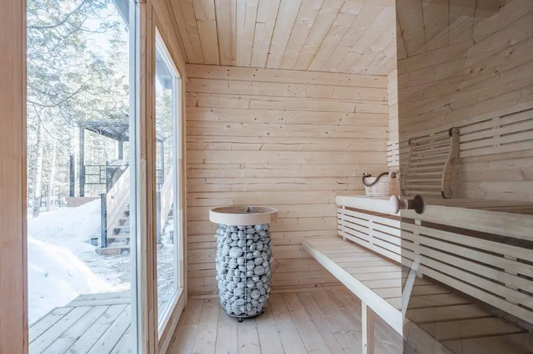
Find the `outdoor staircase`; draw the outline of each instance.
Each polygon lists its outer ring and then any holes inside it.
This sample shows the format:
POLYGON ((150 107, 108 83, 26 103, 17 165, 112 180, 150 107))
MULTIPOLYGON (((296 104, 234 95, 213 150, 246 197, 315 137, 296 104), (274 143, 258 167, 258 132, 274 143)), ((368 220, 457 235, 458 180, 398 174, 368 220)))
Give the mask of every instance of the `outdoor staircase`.
MULTIPOLYGON (((101 202, 102 208, 100 247, 96 249, 96 253, 104 255, 112 255, 129 254, 130 250, 130 217, 129 194, 129 169, 125 169, 106 194, 101 194, 101 202)), ((159 187, 157 200, 158 216, 156 220, 159 229, 163 231, 165 227, 173 218, 173 207, 172 170, 167 175, 164 183, 159 187)), ((162 243, 160 237, 158 237, 158 247, 162 247, 162 243)))
POLYGON ((130 216, 129 205, 123 215, 118 221, 119 225, 113 227, 111 234, 107 234, 107 247, 101 247, 97 248, 96 253, 104 255, 111 255, 128 254, 130 251, 130 216))

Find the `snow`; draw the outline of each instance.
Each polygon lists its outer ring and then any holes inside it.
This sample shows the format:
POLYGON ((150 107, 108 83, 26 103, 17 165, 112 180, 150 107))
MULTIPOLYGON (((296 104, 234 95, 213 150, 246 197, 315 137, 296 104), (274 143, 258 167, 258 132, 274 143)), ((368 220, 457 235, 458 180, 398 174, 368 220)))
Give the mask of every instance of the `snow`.
MULTIPOLYGON (((29 297, 29 323, 33 323, 55 308, 63 306, 82 294, 88 294, 129 291, 131 270, 130 256, 126 254, 110 256, 100 255, 95 252, 97 247, 90 243, 91 238, 100 238, 100 201, 96 200, 75 208, 61 208, 49 213, 43 213, 39 217, 28 220, 28 263, 29 297)), ((172 229, 172 225, 168 225, 163 236, 164 247, 158 251, 158 282, 160 294, 173 292, 174 288, 173 270, 174 248, 170 242, 168 232, 172 229)))

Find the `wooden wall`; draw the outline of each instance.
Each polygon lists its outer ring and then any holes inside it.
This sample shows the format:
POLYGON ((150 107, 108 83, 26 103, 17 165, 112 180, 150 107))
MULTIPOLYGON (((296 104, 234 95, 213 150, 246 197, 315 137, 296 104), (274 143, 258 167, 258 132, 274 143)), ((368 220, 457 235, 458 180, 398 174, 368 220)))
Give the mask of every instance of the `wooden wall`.
POLYGON ((335 195, 340 192, 363 193, 360 178, 363 173, 377 173, 386 169, 386 142, 388 138, 388 127, 387 77, 303 72, 280 70, 188 65, 187 105, 188 205, 188 235, 189 293, 213 293, 216 289, 214 264, 216 246, 214 235, 217 226, 208 221, 208 210, 214 206, 237 204, 263 204, 279 208, 279 219, 273 226, 275 269, 273 283, 274 288, 303 287, 336 283, 335 279, 303 250, 301 243, 306 236, 336 236, 336 216, 335 195))
MULTIPOLYGON (((519 112, 533 100, 533 45, 531 29, 533 22, 531 0, 502 0, 500 9, 488 14, 475 10, 470 14, 453 9, 451 0, 428 3, 421 0, 397 0, 398 31, 399 141, 405 141, 410 137, 430 131, 484 119, 498 119, 504 115, 519 112)), ((531 143, 522 151, 488 154, 478 157, 461 158, 455 170, 455 178, 459 183, 454 195, 469 198, 520 200, 533 200, 533 156, 531 143)))
POLYGON ((2 1, 2 9, 0 13, 0 100, 0 248, 0 354, 23 353, 27 350, 28 336, 27 326, 26 235, 26 108, 25 100, 26 94, 26 66, 24 65, 26 57, 26 1, 16 0, 2 1))

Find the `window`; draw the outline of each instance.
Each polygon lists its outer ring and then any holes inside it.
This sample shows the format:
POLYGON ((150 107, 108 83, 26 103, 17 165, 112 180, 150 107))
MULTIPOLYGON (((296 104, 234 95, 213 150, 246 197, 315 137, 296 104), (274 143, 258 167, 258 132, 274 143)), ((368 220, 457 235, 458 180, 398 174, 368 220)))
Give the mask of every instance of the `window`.
POLYGON ((158 318, 161 329, 165 327, 165 322, 177 301, 181 285, 179 275, 179 247, 181 238, 180 231, 181 220, 179 218, 180 183, 181 179, 180 172, 181 137, 180 126, 181 119, 180 108, 181 86, 178 72, 175 68, 161 37, 158 31, 156 43, 156 98, 155 102, 156 120, 156 179, 157 201, 157 274, 158 300, 158 318))

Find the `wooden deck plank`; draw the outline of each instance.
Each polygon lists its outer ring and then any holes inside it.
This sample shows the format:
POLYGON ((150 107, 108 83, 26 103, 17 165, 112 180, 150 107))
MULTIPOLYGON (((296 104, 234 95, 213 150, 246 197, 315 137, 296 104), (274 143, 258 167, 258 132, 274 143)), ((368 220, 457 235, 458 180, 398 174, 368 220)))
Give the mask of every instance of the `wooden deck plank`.
POLYGON ((63 317, 40 336, 36 340, 32 341, 29 347, 29 352, 32 354, 40 354, 54 342, 60 336, 69 328, 88 312, 92 308, 88 307, 79 307, 75 308, 63 317))
POLYGON ((109 327, 127 307, 126 305, 113 305, 108 308, 108 310, 75 342, 69 349, 66 353, 71 354, 86 354, 106 331, 109 327))
POLYGON ((45 316, 32 325, 29 329, 29 339, 30 343, 36 339, 52 326, 60 320, 72 310, 71 308, 55 308, 45 316))
POLYGON ((127 330, 131 325, 132 320, 131 317, 131 306, 127 306, 111 325, 107 329, 98 340, 87 354, 97 354, 110 353, 124 335, 127 330))
POLYGON ((133 343, 135 343, 135 342, 134 338, 130 337, 132 336, 132 327, 130 326, 126 331, 122 337, 113 349, 110 354, 131 354, 132 350, 133 343))
POLYGON ((45 350, 41 353, 46 354, 62 354, 66 352, 83 334, 87 332, 96 321, 108 310, 109 306, 97 306, 90 309, 90 310, 62 334, 45 350))
POLYGON ((93 306, 101 306, 110 305, 125 304, 127 305, 131 303, 131 298, 118 297, 116 298, 103 299, 87 300, 75 300, 64 306, 67 307, 72 307, 93 306))

